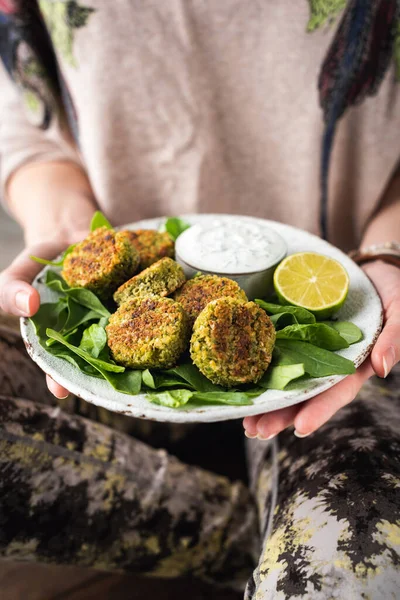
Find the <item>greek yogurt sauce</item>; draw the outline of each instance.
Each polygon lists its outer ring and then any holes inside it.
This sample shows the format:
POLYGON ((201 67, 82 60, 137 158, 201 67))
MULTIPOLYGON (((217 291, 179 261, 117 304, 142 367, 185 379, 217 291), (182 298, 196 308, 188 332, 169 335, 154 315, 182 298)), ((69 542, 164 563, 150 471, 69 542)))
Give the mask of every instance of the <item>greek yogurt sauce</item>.
POLYGON ((251 219, 232 217, 224 217, 202 224, 197 224, 184 231, 178 238, 176 242, 176 255, 188 265, 202 271, 229 275, 248 274, 267 269, 284 258, 287 249, 285 241, 274 231, 266 225, 251 219))

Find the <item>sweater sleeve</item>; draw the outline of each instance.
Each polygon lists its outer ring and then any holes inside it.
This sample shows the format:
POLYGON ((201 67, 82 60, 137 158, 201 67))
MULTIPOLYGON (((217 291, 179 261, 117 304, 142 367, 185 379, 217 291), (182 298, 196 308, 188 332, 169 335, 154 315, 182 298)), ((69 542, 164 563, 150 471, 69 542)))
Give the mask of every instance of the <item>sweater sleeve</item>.
POLYGON ((0 179, 1 185, 0 196, 5 202, 5 192, 8 180, 12 174, 22 166, 31 163, 66 160, 83 166, 78 152, 60 128, 60 121, 55 115, 48 117, 49 123, 46 129, 41 128, 34 119, 43 120, 43 111, 48 109, 40 102, 40 98, 18 89, 0 61, 0 179))

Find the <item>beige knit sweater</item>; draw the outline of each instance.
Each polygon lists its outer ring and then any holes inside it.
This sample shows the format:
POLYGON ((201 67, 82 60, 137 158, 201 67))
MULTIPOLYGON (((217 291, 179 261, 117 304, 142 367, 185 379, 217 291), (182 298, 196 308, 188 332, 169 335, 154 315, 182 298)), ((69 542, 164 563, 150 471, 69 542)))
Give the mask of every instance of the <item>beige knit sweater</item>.
MULTIPOLYGON (((62 19, 63 0, 42 0, 40 4, 78 117, 80 154, 65 142, 54 117, 47 131, 36 127, 4 69, 0 70, 0 146, 3 183, 21 163, 66 158, 83 163, 102 211, 116 224, 153 216, 194 212, 219 212, 240 213, 275 219, 318 233, 320 144, 323 125, 317 94, 318 71, 334 32, 333 27, 306 34, 309 11, 307 0, 80 0, 77 4, 95 10, 87 12, 85 25, 68 31, 62 19)), ((367 221, 381 200, 398 163, 400 152, 400 89, 390 72, 377 96, 350 110, 340 124, 331 164, 329 207, 329 239, 346 250, 357 244, 367 221)))

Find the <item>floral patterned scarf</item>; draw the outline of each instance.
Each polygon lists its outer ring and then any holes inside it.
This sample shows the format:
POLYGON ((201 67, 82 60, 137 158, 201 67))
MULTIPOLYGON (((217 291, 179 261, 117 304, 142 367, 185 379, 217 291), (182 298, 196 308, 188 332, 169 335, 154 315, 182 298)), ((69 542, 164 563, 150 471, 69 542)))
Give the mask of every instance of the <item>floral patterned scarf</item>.
MULTIPOLYGON (((333 40, 321 68, 318 84, 320 100, 325 122, 325 129, 322 142, 321 163, 321 203, 320 224, 323 237, 327 236, 327 204, 329 165, 337 123, 348 107, 363 102, 364 97, 376 94, 394 56, 397 66, 397 78, 400 79, 400 0, 349 0, 333 40)), ((322 19, 331 17, 347 3, 342 0, 310 0, 312 15, 309 25, 312 29, 322 19)))

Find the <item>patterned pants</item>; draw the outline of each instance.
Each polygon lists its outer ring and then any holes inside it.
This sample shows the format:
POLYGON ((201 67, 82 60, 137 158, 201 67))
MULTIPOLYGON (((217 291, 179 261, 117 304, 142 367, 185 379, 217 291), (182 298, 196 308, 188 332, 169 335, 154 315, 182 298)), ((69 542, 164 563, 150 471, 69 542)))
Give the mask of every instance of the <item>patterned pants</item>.
POLYGON ((344 409, 315 435, 299 440, 288 430, 270 444, 253 440, 246 443, 249 484, 215 473, 211 469, 239 475, 244 451, 241 422, 200 425, 191 428, 138 421, 113 414, 73 398, 58 402, 47 393, 42 375, 27 356, 17 332, 9 324, 0 328, 0 556, 15 560, 86 566, 109 571, 124 571, 162 577, 192 576, 243 591, 246 600, 291 599, 329 600, 388 599, 400 598, 400 369, 384 381, 376 379, 366 384, 357 400, 344 409))

